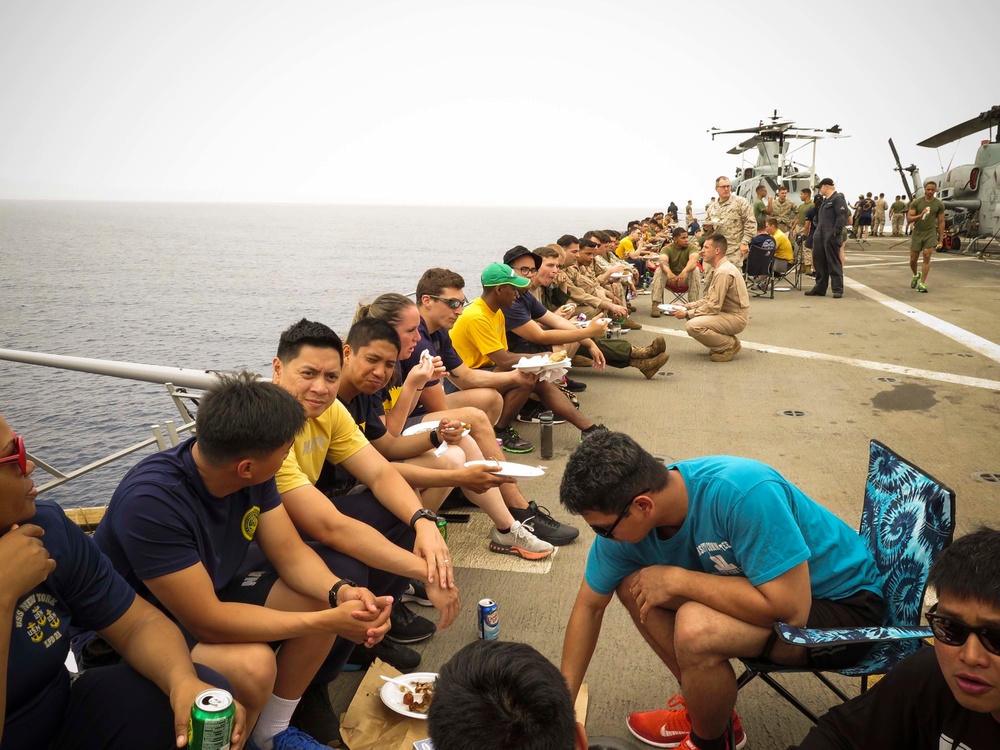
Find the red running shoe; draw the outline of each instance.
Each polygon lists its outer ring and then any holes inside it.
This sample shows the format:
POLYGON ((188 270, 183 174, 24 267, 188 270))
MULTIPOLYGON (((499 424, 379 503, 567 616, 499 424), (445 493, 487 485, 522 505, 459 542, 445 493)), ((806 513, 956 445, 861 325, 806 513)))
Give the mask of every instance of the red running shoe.
MULTIPOLYGON (((667 701, 668 709, 631 713, 627 720, 627 727, 636 738, 649 745, 665 748, 677 748, 687 741, 692 728, 691 722, 682 695, 676 694, 667 701)), ((736 746, 734 750, 739 750, 746 745, 746 736, 738 716, 734 710, 732 716, 736 746)), ((684 748, 695 747, 692 745, 684 745, 684 748)))

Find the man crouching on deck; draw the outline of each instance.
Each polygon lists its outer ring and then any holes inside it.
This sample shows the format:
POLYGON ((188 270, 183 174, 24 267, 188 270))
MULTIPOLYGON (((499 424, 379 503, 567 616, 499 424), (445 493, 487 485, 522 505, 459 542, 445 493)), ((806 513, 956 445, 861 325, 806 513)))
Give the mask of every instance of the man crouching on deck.
POLYGON ((760 658, 782 664, 830 669, 857 661, 870 647, 869 643, 823 654, 779 642, 773 628, 776 620, 807 627, 850 627, 882 624, 882 580, 860 537, 849 526, 812 500, 772 468, 752 460, 728 456, 696 458, 664 466, 627 435, 608 431, 584 441, 569 459, 560 488, 560 499, 567 509, 582 516, 598 535, 590 550, 583 582, 567 626, 561 668, 575 699, 596 646, 605 609, 615 593, 631 615, 639 631, 681 685, 681 693, 667 701, 674 709, 630 714, 627 727, 638 738, 654 746, 728 750, 725 732, 732 717, 737 749, 747 740, 734 709, 738 688, 729 658, 760 658))

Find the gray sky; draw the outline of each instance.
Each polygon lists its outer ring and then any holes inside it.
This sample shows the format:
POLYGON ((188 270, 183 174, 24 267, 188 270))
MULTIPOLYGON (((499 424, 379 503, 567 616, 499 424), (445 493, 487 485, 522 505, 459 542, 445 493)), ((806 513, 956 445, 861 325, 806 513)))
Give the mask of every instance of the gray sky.
POLYGON ((550 0, 459 1, 221 0, 7 0, 0 5, 0 198, 310 202, 404 204, 664 207, 668 201, 706 203, 716 174, 733 174, 740 158, 724 154, 741 136, 708 137, 707 128, 751 127, 774 110, 805 127, 840 125, 850 138, 819 143, 818 173, 833 176, 848 196, 869 190, 894 194, 901 189, 886 141, 892 135, 904 164, 918 162, 924 177, 972 160, 981 135, 935 152, 914 143, 998 104, 993 39, 1000 17, 995 0, 958 0, 927 11, 911 4, 881 2, 789 3, 550 0), (781 18, 766 17, 771 7, 783 10, 781 18))

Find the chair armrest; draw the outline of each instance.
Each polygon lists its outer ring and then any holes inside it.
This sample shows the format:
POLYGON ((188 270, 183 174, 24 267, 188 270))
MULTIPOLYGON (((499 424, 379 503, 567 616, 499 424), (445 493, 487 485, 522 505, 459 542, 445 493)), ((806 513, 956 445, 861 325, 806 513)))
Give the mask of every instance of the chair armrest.
POLYGON ((782 640, 788 644, 806 647, 824 647, 835 644, 869 643, 902 640, 921 639, 932 637, 931 627, 875 627, 853 628, 821 628, 813 629, 801 628, 778 622, 774 626, 782 640))

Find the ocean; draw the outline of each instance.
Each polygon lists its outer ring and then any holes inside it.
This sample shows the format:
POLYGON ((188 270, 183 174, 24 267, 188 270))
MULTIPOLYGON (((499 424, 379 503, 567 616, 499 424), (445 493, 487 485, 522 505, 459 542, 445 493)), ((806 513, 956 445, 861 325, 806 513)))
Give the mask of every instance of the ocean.
MULTIPOLYGON (((387 292, 412 293, 423 270, 438 265, 463 275, 469 299, 479 295, 479 271, 516 244, 534 248, 594 228, 623 228, 630 219, 649 215, 654 209, 587 209, 58 202, 0 202, 0 348, 212 370, 248 369, 269 376, 279 332, 303 316, 324 322, 345 336, 357 304, 387 292)), ((24 435, 29 452, 63 472, 77 468, 151 436, 148 426, 179 417, 163 386, 0 360, 0 411, 16 432, 24 435)), ((44 495, 67 507, 106 505, 122 475, 143 452, 79 478, 44 495)), ((36 486, 50 478, 38 468, 36 486)))

